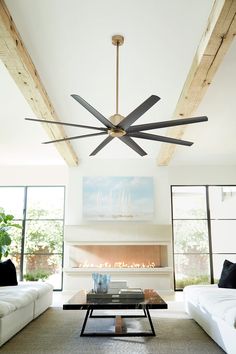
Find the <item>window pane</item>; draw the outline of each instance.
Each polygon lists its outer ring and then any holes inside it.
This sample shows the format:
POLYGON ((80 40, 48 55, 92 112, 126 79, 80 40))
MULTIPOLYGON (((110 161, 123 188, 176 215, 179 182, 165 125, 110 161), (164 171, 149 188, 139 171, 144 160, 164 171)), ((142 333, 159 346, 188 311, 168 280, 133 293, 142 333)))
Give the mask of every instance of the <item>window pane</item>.
POLYGON ((209 256, 200 254, 195 255, 185 254, 179 254, 175 256, 175 272, 176 288, 184 288, 184 286, 191 284, 206 284, 210 283, 210 277, 209 256))
MULTIPOLYGON (((11 240, 10 251, 10 255, 14 255, 16 253, 21 253, 21 249, 22 233, 22 229, 17 228, 13 228, 9 230, 9 233, 11 237, 12 242, 11 240)), ((16 222, 21 225, 22 223, 20 222, 16 222)))
POLYGON ((26 230, 25 249, 25 253, 62 253, 63 237, 63 221, 51 220, 47 221, 39 220, 26 221, 26 230))
POLYGON ((217 284, 220 277, 223 266, 224 260, 226 259, 234 263, 236 263, 236 253, 235 255, 231 254, 225 254, 215 255, 214 253, 213 257, 214 275, 214 279, 217 284))
POLYGON ((174 253, 208 253, 209 249, 208 237, 207 220, 173 220, 174 230, 174 253))
POLYGON ((28 207, 27 214, 27 219, 63 219, 64 215, 64 187, 28 187, 27 209, 28 207))
POLYGON ((210 209, 211 207, 211 218, 214 219, 219 219, 217 218, 226 219, 236 219, 236 187, 234 186, 222 186, 218 187, 209 187, 210 209))
POLYGON ((176 282, 177 286, 181 288, 184 283, 186 285, 191 277, 190 283, 195 283, 194 274, 188 272, 189 259, 193 259, 195 269, 201 276, 205 277, 204 273, 201 272, 196 259, 190 257, 197 257, 196 253, 200 252, 199 256, 204 256, 203 253, 209 253, 209 241, 211 244, 212 254, 208 257, 212 257, 213 265, 212 273, 214 277, 214 281, 217 282, 220 276, 224 260, 227 259, 235 263, 236 261, 236 238, 234 230, 236 229, 236 186, 209 186, 209 203, 211 230, 211 240, 208 240, 208 234, 205 191, 207 187, 176 187, 172 188, 173 196, 172 200, 173 214, 173 226, 174 244, 175 260, 176 282), (199 216, 203 219, 206 220, 199 220, 199 216), (194 219, 191 221, 186 219, 194 219))
POLYGON ((61 281, 62 267, 61 269, 62 261, 62 255, 43 255, 32 254, 28 255, 25 255, 24 260, 24 280, 45 280, 53 285, 55 289, 61 289, 61 281))
POLYGON ((236 253, 236 220, 213 220, 211 221, 212 243, 212 247, 213 253, 236 253))
POLYGON ((172 187, 173 213, 173 219, 199 219, 206 218, 206 206, 205 191, 205 187, 194 187, 191 186, 187 187, 172 187))
MULTIPOLYGON (((22 225, 24 220, 24 209, 26 206, 26 229, 20 229, 13 228, 9 230, 12 240, 10 247, 10 257, 13 261, 16 267, 19 281, 22 276, 21 271, 23 266, 27 266, 30 270, 35 262, 35 270, 43 271, 46 269, 48 274, 46 274, 50 282, 53 282, 55 288, 61 289, 61 284, 63 244, 64 208, 64 187, 39 187, 5 187, 0 187, 0 208, 4 209, 5 213, 14 215, 15 222, 22 225), (22 237, 24 238, 23 249, 22 246, 22 237), (24 265, 20 264, 23 259, 24 265), (21 235, 25 230, 25 235, 21 235)), ((40 275, 44 277, 42 273, 40 275)))
POLYGON ((22 219, 23 215, 24 197, 24 188, 22 187, 0 187, 0 207, 4 209, 5 213, 13 215, 15 219, 22 219))

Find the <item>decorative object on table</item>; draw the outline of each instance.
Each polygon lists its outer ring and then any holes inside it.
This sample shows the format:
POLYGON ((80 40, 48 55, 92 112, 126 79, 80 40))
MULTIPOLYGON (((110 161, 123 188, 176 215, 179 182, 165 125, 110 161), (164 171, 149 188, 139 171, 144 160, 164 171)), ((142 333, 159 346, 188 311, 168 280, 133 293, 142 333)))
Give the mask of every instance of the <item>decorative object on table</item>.
POLYGON ((153 95, 149 96, 146 100, 125 117, 119 113, 119 47, 123 45, 124 41, 124 37, 121 35, 114 35, 112 38, 112 44, 116 46, 116 113, 108 119, 104 116, 88 103, 80 96, 76 94, 70 95, 96 118, 99 122, 103 124, 103 127, 77 124, 64 122, 39 119, 26 118, 26 120, 54 124, 58 124, 80 128, 91 129, 99 132, 74 136, 45 142, 43 144, 53 143, 70 140, 79 139, 86 137, 91 137, 105 135, 105 139, 91 152, 90 156, 94 156, 109 143, 116 137, 134 151, 141 156, 144 156, 148 154, 131 138, 136 138, 167 143, 189 146, 193 144, 192 142, 179 139, 146 133, 142 132, 144 131, 181 125, 190 124, 207 121, 209 119, 205 116, 203 116, 192 118, 179 119, 161 122, 154 122, 138 125, 132 125, 136 121, 156 103, 160 100, 160 97, 153 95))
POLYGON ((108 289, 108 293, 111 294, 118 294, 121 289, 126 289, 127 287, 127 281, 125 280, 113 280, 109 282, 108 289))
POLYGON ((140 288, 129 288, 125 289, 120 289, 116 294, 107 292, 105 293, 100 292, 96 293, 92 291, 87 294, 87 301, 91 301, 106 300, 111 300, 115 301, 124 300, 124 301, 129 300, 137 300, 141 301, 144 300, 144 291, 140 288))
POLYGON ((119 292, 119 296, 120 298, 135 299, 143 299, 144 297, 144 291, 140 288, 124 288, 126 289, 121 289, 119 292))
POLYGON ((83 177, 83 217, 88 220, 101 220, 124 221, 147 220, 152 220, 154 213, 154 188, 153 177, 133 176, 110 176, 106 177, 102 176, 83 177))
POLYGON ((94 272, 93 274, 92 272, 92 276, 94 284, 93 288, 93 292, 98 293, 107 293, 108 290, 108 286, 110 281, 110 275, 108 274, 103 274, 94 272))

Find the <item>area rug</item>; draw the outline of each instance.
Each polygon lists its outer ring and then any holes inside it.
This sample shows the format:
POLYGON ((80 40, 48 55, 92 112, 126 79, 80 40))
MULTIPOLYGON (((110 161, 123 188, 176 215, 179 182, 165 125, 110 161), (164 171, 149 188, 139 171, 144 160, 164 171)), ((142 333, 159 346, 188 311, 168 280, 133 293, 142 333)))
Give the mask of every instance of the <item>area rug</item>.
MULTIPOLYGON (((33 321, 4 345, 0 349, 0 353, 5 354, 82 354, 159 354, 204 354, 225 353, 192 319, 170 316, 158 316, 158 311, 153 312, 153 322, 156 333, 156 337, 80 337, 80 330, 83 322, 85 311, 64 311, 60 308, 52 307, 39 317, 33 321)), ((96 327, 95 329, 103 328, 105 326, 113 326, 113 319, 90 319, 90 326, 96 327), (106 321, 105 325, 102 321, 106 321)), ((133 320, 126 325, 137 326, 135 329, 146 329, 146 319, 138 320, 133 320)))

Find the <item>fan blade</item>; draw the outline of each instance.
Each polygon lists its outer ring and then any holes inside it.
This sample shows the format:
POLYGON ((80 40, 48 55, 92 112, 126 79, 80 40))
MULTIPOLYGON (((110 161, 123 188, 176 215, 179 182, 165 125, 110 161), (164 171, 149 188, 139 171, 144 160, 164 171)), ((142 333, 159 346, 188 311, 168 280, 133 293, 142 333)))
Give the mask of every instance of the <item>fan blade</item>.
POLYGON ((106 132, 102 132, 100 133, 87 134, 83 135, 77 136, 65 138, 51 141, 44 142, 41 144, 47 144, 59 142, 63 142, 64 141, 78 139, 88 137, 103 135, 107 134, 106 132))
POLYGON ((88 103, 81 97, 75 94, 70 95, 78 102, 87 110, 92 114, 104 125, 108 128, 114 128, 115 126, 107 119, 100 113, 88 103))
POLYGON ((127 132, 135 132, 147 130, 162 128, 189 124, 201 122, 208 121, 208 118, 205 116, 202 116, 198 117, 188 118, 172 120, 160 122, 151 123, 138 125, 132 126, 127 129, 127 132))
POLYGON ((118 138, 122 141, 137 153, 142 156, 148 155, 147 154, 136 142, 132 140, 129 136, 126 135, 118 138))
POLYGON ((158 101, 160 100, 160 97, 159 97, 155 95, 152 95, 140 105, 118 124, 118 127, 124 129, 124 130, 128 128, 141 116, 148 110, 158 101))
POLYGON ((90 156, 94 156, 95 155, 104 147, 114 138, 111 136, 109 136, 99 145, 98 146, 90 155, 90 156))
POLYGON ((139 138, 143 139, 152 140, 169 143, 181 145, 191 146, 194 143, 192 142, 186 141, 178 139, 171 138, 157 135, 144 133, 140 132, 135 132, 131 133, 128 133, 128 135, 132 137, 139 138))
POLYGON ((89 129, 93 129, 103 131, 107 131, 107 128, 97 127, 82 125, 75 124, 62 122, 56 121, 51 121, 49 120, 39 119, 25 118, 25 120, 32 121, 47 123, 54 124, 64 125, 69 126, 85 128, 89 129))

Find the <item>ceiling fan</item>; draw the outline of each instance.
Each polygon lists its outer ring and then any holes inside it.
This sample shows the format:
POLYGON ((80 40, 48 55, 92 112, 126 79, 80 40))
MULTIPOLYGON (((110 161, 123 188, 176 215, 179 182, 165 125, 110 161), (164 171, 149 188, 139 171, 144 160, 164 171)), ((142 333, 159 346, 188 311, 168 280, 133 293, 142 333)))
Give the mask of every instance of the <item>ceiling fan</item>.
POLYGON ((157 135, 147 133, 143 132, 147 130, 177 126, 207 121, 209 119, 205 116, 180 119, 136 125, 131 125, 156 103, 160 100, 160 96, 152 95, 134 110, 125 117, 118 113, 119 85, 119 48, 124 42, 124 37, 120 35, 114 35, 112 38, 112 44, 116 46, 116 112, 109 120, 100 113, 88 103, 83 98, 76 94, 70 95, 102 123, 106 127, 98 127, 83 125, 40 119, 25 118, 26 120, 54 124, 60 124, 62 125, 97 130, 101 132, 82 135, 44 142, 43 144, 57 143, 63 141, 77 139, 102 135, 106 135, 106 137, 89 156, 94 156, 114 138, 118 138, 141 156, 148 155, 132 138, 137 138, 174 144, 189 146, 193 145, 193 142, 157 135))

